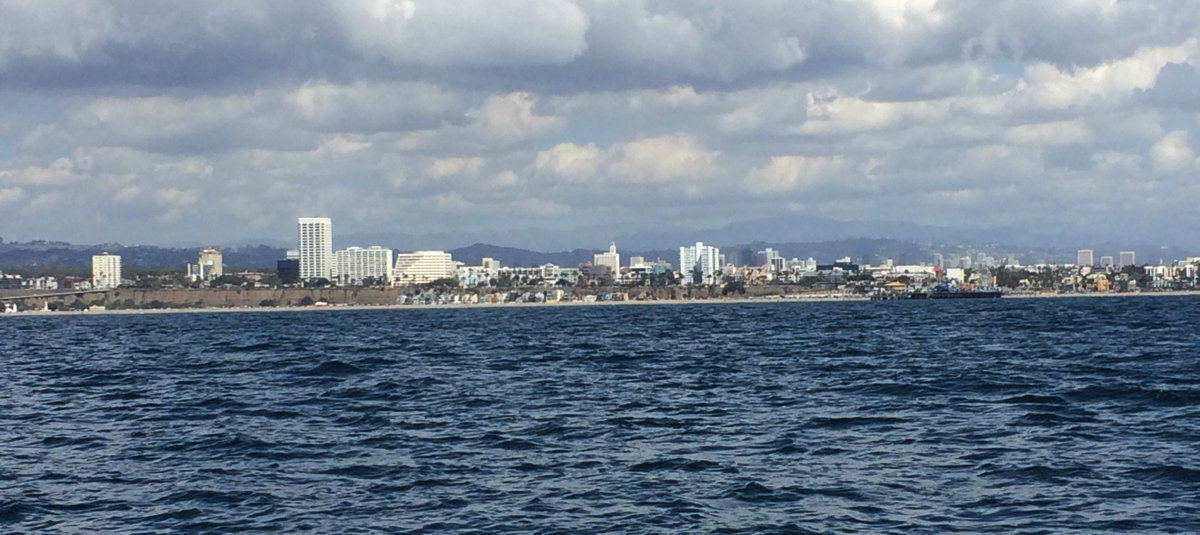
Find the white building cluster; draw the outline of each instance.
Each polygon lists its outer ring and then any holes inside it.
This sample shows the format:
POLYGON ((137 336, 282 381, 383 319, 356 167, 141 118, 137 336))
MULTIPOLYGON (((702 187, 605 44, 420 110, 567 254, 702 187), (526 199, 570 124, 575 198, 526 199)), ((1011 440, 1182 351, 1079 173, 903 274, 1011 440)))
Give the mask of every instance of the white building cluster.
POLYGON ((324 280, 335 284, 352 286, 365 285, 421 284, 457 276, 457 267, 449 253, 442 251, 419 251, 395 254, 391 249, 379 246, 362 247, 352 246, 333 252, 332 223, 329 217, 300 217, 298 221, 298 248, 299 278, 303 283, 324 280))

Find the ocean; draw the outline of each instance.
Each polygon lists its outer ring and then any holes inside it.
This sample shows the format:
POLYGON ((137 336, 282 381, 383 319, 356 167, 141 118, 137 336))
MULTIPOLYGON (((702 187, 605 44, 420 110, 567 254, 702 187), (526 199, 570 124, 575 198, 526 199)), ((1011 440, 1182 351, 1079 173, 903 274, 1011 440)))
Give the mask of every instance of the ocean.
POLYGON ((1148 533, 1200 533, 1200 297, 665 305, 0 317, 0 533, 479 533, 1148 533))

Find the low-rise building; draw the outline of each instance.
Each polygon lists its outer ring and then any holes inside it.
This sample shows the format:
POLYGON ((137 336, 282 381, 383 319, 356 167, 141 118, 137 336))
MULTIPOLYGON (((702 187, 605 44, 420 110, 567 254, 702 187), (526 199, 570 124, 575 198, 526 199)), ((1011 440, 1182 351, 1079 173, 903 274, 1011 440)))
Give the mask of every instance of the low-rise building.
POLYGON ((367 248, 357 247, 349 247, 336 252, 336 279, 339 285, 357 286, 369 283, 376 285, 390 285, 392 280, 393 250, 379 246, 372 246, 367 248))
POLYGON ((455 277, 455 267, 450 253, 442 251, 416 251, 409 253, 401 253, 396 255, 393 274, 393 278, 396 284, 421 284, 431 282, 436 280, 455 277))

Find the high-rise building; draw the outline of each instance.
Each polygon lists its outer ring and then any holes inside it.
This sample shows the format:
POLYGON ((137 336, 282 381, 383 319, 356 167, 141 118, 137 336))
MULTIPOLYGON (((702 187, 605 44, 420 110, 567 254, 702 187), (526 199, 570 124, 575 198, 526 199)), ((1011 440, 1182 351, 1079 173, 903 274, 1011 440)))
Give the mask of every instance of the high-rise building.
POLYGON ((332 281, 334 277, 336 260, 332 251, 332 225, 329 217, 300 217, 298 221, 298 235, 300 270, 300 279, 304 281, 318 279, 326 279, 332 281))
POLYGON ((1076 265, 1080 267, 1086 266, 1090 267, 1094 266, 1094 254, 1093 250, 1087 249, 1082 249, 1077 251, 1077 258, 1076 265))
POLYGON ((718 248, 705 245, 701 242, 697 242, 695 246, 680 246, 680 271, 682 279, 687 283, 712 284, 717 283, 717 273, 721 268, 721 256, 718 248))
POLYGON ((1134 266, 1136 265, 1135 255, 1135 251, 1121 251, 1119 254, 1119 267, 1134 266))
POLYGON ((620 271, 620 255, 617 251, 615 243, 611 243, 606 252, 595 254, 593 258, 593 265, 598 266, 606 266, 614 277, 619 275, 620 271))
POLYGON ((756 257, 757 265, 766 267, 773 272, 779 272, 784 271, 785 261, 780 252, 771 248, 766 248, 765 250, 757 252, 756 257))
POLYGON ((400 253, 396 255, 393 276, 396 284, 414 284, 427 283, 438 279, 449 278, 456 276, 456 270, 450 253, 439 251, 416 251, 409 253, 400 253))
POLYGON ((121 259, 120 255, 115 255, 106 252, 92 257, 92 279, 94 288, 116 288, 120 286, 122 274, 121 259))
POLYGON ((1114 266, 1114 258, 1110 255, 1105 255, 1100 257, 1100 266, 1104 268, 1109 268, 1114 266))
POLYGON ((202 279, 209 280, 218 278, 223 275, 223 257, 221 252, 214 248, 207 248, 200 251, 198 257, 198 276, 202 279))
POLYGON ((934 253, 933 258, 933 265, 940 268, 945 268, 946 264, 944 256, 942 253, 934 253))
POLYGON ((390 285, 392 280, 393 250, 377 246, 372 246, 368 248, 356 247, 350 247, 336 252, 336 276, 338 284, 345 285, 361 285, 369 279, 390 285))

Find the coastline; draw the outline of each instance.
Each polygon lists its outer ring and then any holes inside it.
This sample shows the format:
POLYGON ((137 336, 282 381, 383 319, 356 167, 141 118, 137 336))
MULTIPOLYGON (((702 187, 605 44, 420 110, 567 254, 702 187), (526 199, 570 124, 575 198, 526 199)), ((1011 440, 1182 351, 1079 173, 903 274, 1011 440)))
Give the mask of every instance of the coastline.
MULTIPOLYGON (((70 316, 183 314, 216 313, 244 313, 346 311, 478 309, 615 306, 641 306, 664 305, 672 306, 772 303, 868 302, 870 297, 830 294, 821 294, 801 297, 682 299, 676 299, 584 302, 585 301, 518 303, 479 303, 475 304, 455 303, 424 305, 330 305, 326 306, 232 307, 196 307, 182 308, 48 311, 44 310, 1 313, 0 317, 47 317, 70 316)), ((1200 296, 1200 291, 1164 291, 1156 292, 1037 294, 1006 294, 1001 299, 1045 299, 1200 296)))

